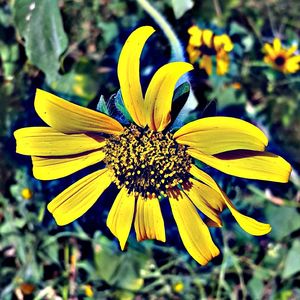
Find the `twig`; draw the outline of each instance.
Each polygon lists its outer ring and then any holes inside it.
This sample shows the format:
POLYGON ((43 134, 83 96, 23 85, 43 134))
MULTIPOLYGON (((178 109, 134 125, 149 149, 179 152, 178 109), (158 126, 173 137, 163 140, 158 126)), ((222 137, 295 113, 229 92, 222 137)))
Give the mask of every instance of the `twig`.
POLYGON ((222 18, 222 13, 220 5, 218 0, 213 0, 213 4, 216 12, 217 17, 220 19, 222 18))

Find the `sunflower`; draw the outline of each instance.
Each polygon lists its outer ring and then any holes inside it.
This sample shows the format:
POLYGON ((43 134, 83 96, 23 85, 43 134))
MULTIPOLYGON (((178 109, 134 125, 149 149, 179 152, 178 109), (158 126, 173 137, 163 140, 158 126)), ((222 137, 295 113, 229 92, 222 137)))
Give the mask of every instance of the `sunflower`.
POLYGON ((205 70, 208 75, 211 75, 213 67, 212 58, 215 57, 216 61, 216 71, 218 75, 223 75, 227 73, 229 69, 230 59, 228 54, 233 48, 233 44, 229 36, 225 34, 219 35, 214 34, 212 30, 206 29, 201 29, 195 25, 187 29, 190 36, 189 42, 187 48, 188 53, 190 62, 193 64, 200 58, 199 67, 205 70))
POLYGON ((274 68, 284 73, 293 73, 297 72, 300 68, 300 55, 296 55, 297 48, 296 44, 287 49, 283 48, 281 42, 278 38, 273 39, 273 44, 265 43, 263 49, 265 53, 264 60, 265 63, 270 64, 274 68))
POLYGON ((271 229, 270 225, 259 222, 240 213, 213 179, 194 164, 196 159, 225 173, 246 178, 284 182, 288 180, 291 169, 290 165, 281 157, 264 151, 268 141, 263 132, 253 125, 242 120, 228 117, 213 117, 205 118, 186 124, 174 133, 167 130, 171 120, 172 97, 176 83, 181 76, 192 69, 192 65, 184 62, 174 62, 164 65, 154 74, 144 96, 141 87, 139 73, 140 56, 145 43, 154 31, 149 25, 137 29, 129 36, 121 52, 118 64, 118 75, 123 102, 133 121, 130 125, 123 125, 108 115, 75 105, 43 90, 37 90, 35 100, 35 108, 38 115, 50 127, 32 127, 19 129, 14 133, 17 143, 17 153, 32 156, 33 174, 37 179, 50 180, 64 177, 101 161, 105 162, 105 167, 86 176, 73 184, 53 199, 48 205, 48 209, 53 215, 58 225, 65 225, 77 219, 90 209, 100 196, 111 184, 115 184, 119 191, 108 214, 107 226, 118 239, 123 251, 133 222, 138 242, 148 239, 166 240, 164 221, 159 202, 168 200, 183 243, 190 255, 199 263, 203 265, 220 253, 211 237, 208 227, 197 212, 197 208, 206 216, 209 225, 221 227, 222 223, 219 216, 224 207, 228 207, 234 217, 243 229, 252 235, 262 235, 268 233, 271 229))

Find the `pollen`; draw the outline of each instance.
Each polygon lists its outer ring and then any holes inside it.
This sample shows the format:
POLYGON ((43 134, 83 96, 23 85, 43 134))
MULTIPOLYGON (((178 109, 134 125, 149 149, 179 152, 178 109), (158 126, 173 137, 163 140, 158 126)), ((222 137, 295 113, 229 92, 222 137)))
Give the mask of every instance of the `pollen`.
POLYGON ((106 155, 104 161, 109 169, 114 172, 116 185, 120 189, 125 186, 130 191, 140 194, 145 197, 151 196, 160 198, 164 196, 170 187, 174 187, 190 180, 189 170, 191 166, 191 158, 186 151, 186 146, 178 144, 173 138, 173 136, 170 132, 166 133, 158 132, 153 131, 147 128, 143 129, 131 124, 124 131, 122 135, 118 136, 112 136, 108 141, 104 151, 106 155))

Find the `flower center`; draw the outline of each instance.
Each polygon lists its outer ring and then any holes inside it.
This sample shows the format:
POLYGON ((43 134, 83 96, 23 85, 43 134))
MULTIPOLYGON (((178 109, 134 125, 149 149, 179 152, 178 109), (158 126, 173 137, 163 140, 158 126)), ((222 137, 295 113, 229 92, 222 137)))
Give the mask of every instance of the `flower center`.
POLYGON ((282 56, 277 56, 275 60, 275 64, 279 66, 282 66, 285 62, 285 58, 282 56))
POLYGON ((201 45, 199 48, 199 49, 203 55, 213 56, 217 54, 217 52, 213 47, 209 47, 205 45, 201 45))
POLYGON ((125 129, 123 134, 119 136, 112 136, 107 142, 105 149, 106 157, 104 161, 109 169, 113 170, 115 177, 115 183, 119 189, 124 186, 131 192, 133 191, 146 197, 153 196, 160 197, 165 196, 168 189, 173 188, 188 181, 190 176, 189 171, 191 164, 191 158, 186 152, 186 146, 178 144, 173 138, 172 134, 169 132, 165 134, 147 129, 140 128, 134 125, 131 125, 125 129))

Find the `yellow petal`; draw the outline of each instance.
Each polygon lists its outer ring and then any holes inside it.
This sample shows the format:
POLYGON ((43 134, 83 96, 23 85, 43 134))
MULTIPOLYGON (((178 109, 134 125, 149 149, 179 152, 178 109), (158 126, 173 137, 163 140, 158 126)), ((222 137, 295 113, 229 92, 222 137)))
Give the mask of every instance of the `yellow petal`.
POLYGON ((225 34, 223 35, 222 35, 224 47, 223 49, 227 52, 229 52, 233 50, 234 46, 234 45, 231 40, 229 36, 225 34))
POLYGON ((234 46, 229 36, 225 34, 221 35, 219 35, 214 37, 213 42, 215 50, 218 51, 221 49, 224 49, 224 51, 228 52, 232 51, 234 46))
POLYGON ((289 63, 298 64, 300 63, 300 55, 296 55, 292 57, 287 60, 289 63))
POLYGON ((236 220, 243 230, 244 230, 250 234, 258 236, 266 234, 271 231, 271 226, 265 223, 259 222, 249 217, 242 214, 235 208, 233 204, 222 190, 214 180, 209 175, 198 168, 194 165, 191 166, 190 172, 192 175, 215 190, 223 198, 224 202, 229 209, 236 220))
POLYGON ((297 72, 300 68, 299 61, 300 63, 300 56, 295 56, 296 59, 293 59, 294 57, 288 59, 284 67, 285 68, 285 72, 288 73, 293 73, 297 72))
POLYGON ((140 195, 137 201, 137 205, 134 225, 138 241, 149 239, 155 239, 164 242, 166 241, 164 222, 161 211, 159 202, 157 198, 146 199, 141 196, 140 195))
POLYGON ((57 156, 77 154, 102 148, 105 144, 105 139, 102 137, 90 134, 67 134, 61 133, 50 127, 27 127, 15 131, 14 134, 16 141, 16 152, 24 155, 41 156, 57 156))
POLYGON ((201 45, 202 41, 201 43, 202 31, 196 26, 191 26, 193 27, 189 28, 188 33, 191 35, 189 41, 189 45, 196 47, 202 46, 201 45))
POLYGON ((276 57, 276 53, 275 53, 273 48, 270 44, 266 43, 267 44, 264 44, 263 50, 267 55, 271 57, 271 59, 274 59, 276 57))
POLYGON ((84 177, 78 181, 73 184, 57 196, 49 203, 47 207, 50 213, 52 213, 58 225, 64 225, 68 224, 72 222, 84 214, 97 200, 104 191, 111 184, 112 180, 112 175, 107 169, 103 169, 92 173, 84 177))
POLYGON ((198 181, 190 178, 191 186, 184 188, 184 192, 199 210, 220 227, 223 225, 219 217, 219 215, 223 209, 224 205, 224 201, 216 191, 210 187, 198 181))
POLYGON ((211 75, 212 73, 212 60, 211 56, 205 55, 204 55, 201 60, 200 63, 200 68, 205 70, 208 75, 211 75))
POLYGON ((288 50, 287 48, 286 55, 288 57, 289 57, 293 55, 297 50, 298 49, 297 45, 292 45, 288 50))
POLYGON ((276 38, 273 40, 273 47, 275 54, 279 53, 281 49, 281 43, 280 39, 276 38))
POLYGON ((183 62, 173 62, 165 65, 160 68, 154 75, 150 83, 146 92, 145 99, 145 107, 147 122, 151 130, 161 131, 164 130, 166 126, 170 123, 171 119, 170 112, 171 112, 172 98, 174 91, 176 83, 181 76, 187 72, 193 69, 193 67, 191 64, 183 62))
POLYGON ((138 126, 145 127, 146 121, 144 111, 144 103, 142 91, 140 81, 140 58, 142 50, 148 38, 152 35, 155 30, 150 26, 144 26, 137 29, 131 33, 124 45, 121 52, 118 63, 118 75, 122 97, 126 108, 134 121, 138 126))
POLYGON ((212 47, 213 33, 211 30, 205 29, 204 31, 203 29, 202 37, 203 43, 208 47, 212 47))
POLYGON ((191 35, 194 35, 201 34, 202 31, 198 26, 194 25, 192 26, 188 29, 188 33, 191 35))
POLYGON ((82 154, 78 154, 66 156, 52 156, 46 157, 32 156, 33 170, 33 174, 35 178, 42 180, 51 180, 61 178, 67 176, 80 170, 87 167, 97 163, 104 159, 105 155, 100 149, 95 151, 87 152, 82 154))
POLYGON ((117 121, 106 115, 81 106, 76 105, 59 97, 45 91, 37 89, 35 99, 35 110, 42 120, 51 127, 58 131, 65 133, 79 133, 94 132, 112 134, 121 134, 123 130, 122 125, 117 121))
MULTIPOLYGON (((229 57, 227 53, 225 51, 224 54, 220 55, 217 55, 216 59, 217 67, 217 75, 221 75, 220 76, 224 75, 228 72, 230 63, 229 57)), ((225 50, 220 50, 223 51, 225 50)))
POLYGON ((291 167, 289 163, 281 157, 269 152, 260 152, 256 151, 240 150, 219 154, 217 157, 205 154, 198 150, 191 148, 187 152, 193 157, 201 161, 210 166, 230 175, 244 178, 280 182, 284 183, 288 182, 291 171, 291 167))
POLYGON ((207 154, 215 154, 232 150, 242 149, 263 151, 268 144, 268 140, 264 133, 258 128, 250 123, 236 118, 226 117, 207 117, 189 123, 180 128, 174 135, 174 137, 178 143, 187 145, 197 149, 207 154))
POLYGON ((199 264, 204 265, 208 263, 211 259, 219 254, 219 250, 218 249, 212 240, 210 233, 207 227, 202 220, 198 214, 193 204, 184 193, 178 193, 175 198, 169 194, 169 199, 173 215, 176 223, 183 243, 186 249, 189 253, 199 264))
POLYGON ((121 249, 124 250, 125 245, 129 235, 133 218, 135 207, 135 197, 133 193, 128 194, 128 191, 124 188, 122 188, 115 200, 109 212, 106 224, 112 233, 118 238, 120 245, 121 249))
POLYGON ((188 45, 187 49, 186 49, 189 56, 189 60, 192 64, 196 62, 200 55, 200 51, 196 48, 194 46, 188 45))

